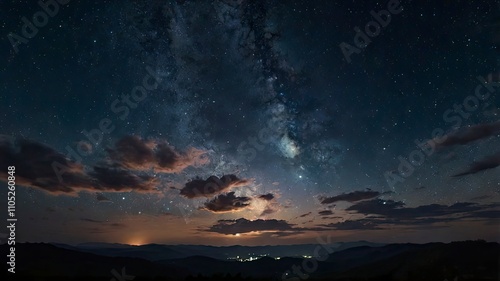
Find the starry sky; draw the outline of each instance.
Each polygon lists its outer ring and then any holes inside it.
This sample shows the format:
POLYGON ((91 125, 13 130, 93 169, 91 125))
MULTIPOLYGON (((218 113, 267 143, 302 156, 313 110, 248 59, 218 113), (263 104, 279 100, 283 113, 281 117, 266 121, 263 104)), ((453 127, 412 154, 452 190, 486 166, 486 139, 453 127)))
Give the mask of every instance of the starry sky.
POLYGON ((0 44, 0 135, 1 197, 7 209, 7 166, 16 166, 17 241, 77 243, 85 242, 244 245, 314 243, 319 235, 335 241, 418 242, 481 239, 499 241, 500 193, 500 105, 497 93, 500 88, 500 4, 495 1, 342 1, 256 1, 234 0, 194 1, 58 1, 44 8, 35 1, 1 1, 0 10, 2 37, 0 44))

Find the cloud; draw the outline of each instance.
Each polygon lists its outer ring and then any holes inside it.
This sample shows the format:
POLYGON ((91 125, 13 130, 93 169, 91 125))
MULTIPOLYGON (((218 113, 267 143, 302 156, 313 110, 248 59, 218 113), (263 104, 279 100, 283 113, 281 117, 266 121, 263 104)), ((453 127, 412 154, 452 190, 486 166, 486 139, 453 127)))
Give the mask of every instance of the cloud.
POLYGON ((249 197, 240 197, 234 196, 235 192, 231 192, 226 194, 222 194, 217 196, 211 200, 206 202, 202 208, 202 209, 216 213, 222 213, 238 211, 243 209, 249 206, 252 199, 249 197))
POLYGON ((444 226, 432 225, 434 224, 451 222, 460 219, 458 218, 445 217, 433 218, 405 219, 396 219, 381 217, 383 218, 365 218, 357 220, 348 220, 343 222, 333 223, 320 226, 331 228, 338 230, 371 230, 392 229, 396 226, 413 229, 416 229, 423 226, 427 229, 446 227, 444 226))
POLYGON ((447 222, 466 218, 476 218, 478 219, 485 218, 484 214, 493 214, 497 213, 496 208, 500 207, 498 204, 482 205, 468 202, 456 203, 450 206, 437 204, 424 205, 411 208, 405 207, 404 203, 390 200, 386 201, 378 199, 375 200, 360 202, 346 209, 348 211, 355 211, 358 213, 366 215, 381 215, 383 219, 389 219, 385 223, 400 224, 418 224, 442 222, 447 222))
POLYGON ((500 204, 479 205, 474 203, 457 203, 450 206, 435 204, 419 206, 414 208, 406 208, 402 202, 389 201, 378 200, 361 202, 348 208, 347 210, 354 210, 367 217, 356 220, 350 220, 342 222, 319 225, 321 227, 332 228, 338 230, 362 230, 391 229, 397 226, 408 228, 413 228, 424 227, 427 229, 434 228, 447 227, 442 223, 449 223, 466 219, 472 220, 487 221, 499 218, 500 210, 498 210, 500 204))
POLYGON ((169 173, 178 173, 190 166, 199 166, 208 163, 208 158, 205 158, 206 151, 194 148, 190 148, 184 153, 178 152, 164 140, 144 140, 137 136, 126 136, 116 142, 114 148, 107 149, 110 158, 118 165, 124 168, 136 170, 146 170, 153 169, 158 172, 169 173))
POLYGON ((281 204, 277 201, 277 196, 271 193, 266 193, 268 194, 264 194, 257 196, 257 198, 263 200, 266 204, 264 210, 261 212, 260 217, 264 216, 279 212, 282 208, 281 204))
POLYGON ((80 220, 82 221, 94 223, 104 223, 104 221, 101 221, 88 218, 81 218, 80 220))
POLYGON ((345 210, 351 211, 355 211, 359 213, 368 214, 372 214, 389 215, 396 209, 404 206, 404 203, 391 200, 386 201, 379 199, 374 199, 376 200, 365 201, 354 204, 345 210))
POLYGON ((276 210, 272 208, 271 208, 268 206, 267 205, 263 211, 262 211, 260 215, 261 217, 264 216, 272 214, 276 212, 276 210))
POLYGON ((474 141, 490 137, 496 135, 500 134, 500 122, 493 122, 495 123, 481 124, 467 127, 444 136, 440 138, 433 141, 439 146, 443 146, 464 145, 474 141))
POLYGON ((23 139, 15 141, 11 138, 0 135, 0 163, 2 180, 7 180, 7 166, 16 166, 16 183, 24 186, 36 188, 54 194, 67 194, 74 195, 81 191, 99 191, 103 192, 124 191, 129 191, 152 192, 156 190, 157 179, 144 175, 137 175, 133 174, 129 171, 108 166, 104 166, 94 167, 92 172, 81 164, 72 161, 62 154, 52 148, 37 142, 23 139))
POLYGON ((94 190, 96 185, 95 181, 85 173, 83 165, 73 162, 57 151, 45 145, 32 141, 23 139, 15 141, 14 139, 7 136, 0 136, 0 164, 2 180, 7 180, 7 166, 16 166, 16 183, 20 185, 37 188, 49 192, 57 194, 66 193, 73 193, 78 189, 94 190), (60 172, 61 182, 59 179, 52 165, 60 172))
POLYGON ((266 194, 265 194, 258 196, 258 198, 263 200, 270 201, 274 199, 275 197, 272 193, 268 193, 266 194))
POLYGON ((470 218, 483 218, 500 220, 500 210, 486 210, 482 211, 479 211, 474 213, 470 215, 470 218))
POLYGON ((191 181, 186 183, 184 187, 180 190, 180 194, 188 198, 210 197, 214 195, 219 194, 227 190, 237 187, 245 186, 251 183, 251 180, 238 178, 236 175, 225 175, 220 178, 216 176, 212 176, 205 180, 199 179, 195 179, 191 181))
POLYGON ((453 175, 453 177, 457 177, 474 174, 482 171, 495 168, 499 166, 500 166, 500 152, 495 153, 497 154, 492 155, 472 164, 468 169, 463 172, 453 175))
POLYGON ((111 223, 107 225, 111 227, 114 228, 124 228, 128 225, 121 223, 111 223))
POLYGON ((312 212, 307 212, 309 213, 305 213, 303 214, 298 216, 297 218, 303 218, 308 216, 312 214, 312 212))
POLYGON ((318 214, 322 216, 332 215, 334 213, 330 210, 322 210, 324 211, 319 211, 318 214))
POLYGON ((229 235, 233 235, 254 232, 270 232, 277 236, 288 236, 303 233, 307 231, 325 231, 329 229, 327 228, 320 227, 306 228, 297 227, 293 224, 291 224, 284 220, 269 219, 267 220, 263 219, 249 220, 243 218, 232 220, 220 220, 216 223, 203 231, 229 235))
POLYGON ((377 223, 372 220, 368 219, 362 219, 358 220, 350 220, 342 222, 328 224, 323 226, 336 229, 339 230, 375 230, 384 229, 380 227, 379 228, 378 223, 377 223))
POLYGON ((89 174, 99 181, 99 190, 122 192, 126 191, 147 192, 156 192, 157 190, 158 181, 157 178, 146 175, 137 175, 127 170, 122 169, 113 167, 105 166, 95 166, 94 171, 89 173, 89 174))
POLYGON ((260 216, 264 216, 269 215, 275 213, 277 213, 281 208, 280 209, 280 204, 276 202, 271 203, 267 204, 265 208, 260 215, 260 216))
POLYGON ((322 197, 320 198, 321 202, 321 204, 330 204, 335 202, 344 201, 351 202, 355 202, 363 200, 370 199, 380 196, 381 194, 380 192, 368 190, 369 191, 355 191, 350 193, 346 193, 331 197, 322 197))
POLYGON ((456 203, 450 206, 436 204, 424 205, 412 208, 406 208, 404 203, 390 200, 386 201, 379 199, 375 200, 360 202, 346 209, 349 211, 355 211, 366 215, 370 214, 381 215, 392 218, 397 218, 401 219, 410 218, 414 218, 431 217, 448 215, 475 211, 481 209, 476 203, 456 203))
POLYGON ((135 169, 145 169, 150 168, 151 163, 155 162, 155 154, 154 150, 155 145, 153 141, 146 141, 136 136, 126 136, 116 142, 114 149, 107 149, 109 156, 118 163, 125 167, 135 169))
POLYGON ((234 235, 240 233, 247 233, 255 231, 294 231, 293 225, 290 224, 283 220, 279 220, 273 219, 268 220, 258 219, 253 221, 242 218, 234 220, 220 220, 214 225, 210 227, 207 231, 212 232, 228 235, 234 235))

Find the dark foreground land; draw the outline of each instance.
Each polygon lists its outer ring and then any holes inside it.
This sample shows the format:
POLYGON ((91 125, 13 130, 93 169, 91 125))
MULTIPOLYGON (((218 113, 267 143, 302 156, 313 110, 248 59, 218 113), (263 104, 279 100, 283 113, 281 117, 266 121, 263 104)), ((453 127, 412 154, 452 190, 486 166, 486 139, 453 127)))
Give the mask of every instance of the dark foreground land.
MULTIPOLYGON (((277 259, 266 257, 250 262, 241 262, 224 260, 203 256, 193 256, 177 259, 153 260, 144 258, 102 255, 50 244, 20 244, 16 246, 16 280, 104 280, 108 281, 171 280, 340 280, 426 280, 430 281, 459 280, 500 280, 500 244, 481 241, 465 241, 465 242, 417 244, 392 244, 378 247, 362 246, 334 252, 318 261, 314 258, 300 258, 284 257, 277 259)), ((9 248, 5 244, 0 246, 5 254, 9 248)), ((9 273, 9 277, 15 276, 9 273)))

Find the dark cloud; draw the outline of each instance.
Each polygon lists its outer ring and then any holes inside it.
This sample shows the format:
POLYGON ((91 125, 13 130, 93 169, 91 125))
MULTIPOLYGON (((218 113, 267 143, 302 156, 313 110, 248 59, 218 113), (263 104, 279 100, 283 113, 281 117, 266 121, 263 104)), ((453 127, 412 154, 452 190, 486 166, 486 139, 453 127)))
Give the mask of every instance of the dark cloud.
POLYGON ((275 213, 277 213, 280 209, 280 205, 276 203, 277 204, 268 204, 265 208, 260 215, 260 216, 264 216, 269 215, 275 213))
POLYGON ((243 209, 249 206, 252 199, 249 197, 239 197, 235 196, 235 192, 229 192, 231 193, 223 194, 219 195, 209 201, 207 201, 202 209, 216 213, 221 213, 238 211, 243 209))
POLYGON ((495 168, 499 166, 500 166, 500 152, 497 152, 497 153, 491 156, 485 158, 477 162, 474 162, 468 169, 463 172, 453 175, 453 177, 457 177, 474 174, 482 171, 495 168))
POLYGON ((307 212, 309 213, 305 213, 297 217, 298 218, 303 218, 308 216, 312 214, 312 212, 307 212))
POLYGON ((257 197, 260 199, 264 199, 262 200, 270 201, 274 199, 276 197, 271 193, 266 193, 268 194, 264 194, 257 197))
POLYGON ((194 148, 190 148, 184 153, 178 152, 164 140, 144 140, 137 136, 126 136, 115 143, 115 147, 107 150, 110 158, 123 168, 138 170, 146 170, 153 169, 158 172, 171 173, 178 173, 190 166, 196 166, 206 164, 209 158, 204 158, 206 151, 201 150, 194 148))
POLYGON ((264 216, 272 214, 276 212, 274 209, 267 207, 261 212, 260 216, 264 216))
POLYGON ((445 224, 451 222, 462 221, 466 219, 482 221, 487 221, 500 217, 500 204, 479 205, 472 203, 457 203, 450 206, 434 204, 420 206, 413 208, 405 208, 403 203, 392 201, 386 201, 376 200, 361 202, 348 208, 347 210, 354 210, 367 217, 356 220, 349 220, 342 222, 319 225, 321 227, 325 227, 340 230, 361 230, 392 229, 395 227, 403 227, 407 229, 417 229, 423 227, 427 229, 447 227, 445 224))
POLYGON ((399 227, 403 227, 406 229, 416 229, 421 227, 425 227, 426 229, 437 228, 441 228, 446 226, 433 225, 433 224, 444 223, 455 221, 460 218, 442 217, 436 218, 430 218, 408 219, 375 218, 365 218, 357 220, 349 220, 341 222, 322 225, 320 226, 331 228, 338 230, 371 230, 392 229, 396 226, 399 227))
POLYGON ((443 146, 464 145, 474 141, 486 138, 500 134, 500 122, 493 122, 495 123, 481 124, 467 127, 459 130, 450 134, 446 135, 439 139, 433 140, 438 146, 443 146))
POLYGON ((157 190, 158 181, 157 178, 146 175, 137 175, 127 170, 122 169, 113 167, 105 166, 95 166, 93 172, 89 173, 92 176, 99 181, 99 190, 123 192, 125 191, 148 192, 156 192, 157 190))
POLYGON ((118 163, 125 167, 135 169, 139 169, 150 168, 151 163, 155 162, 155 154, 153 148, 155 144, 151 141, 147 141, 143 140, 136 136, 126 136, 116 142, 114 149, 107 149, 110 157, 118 163))
POLYGON ((95 180, 88 176, 85 172, 83 166, 68 159, 64 155, 45 145, 32 141, 23 139, 15 141, 14 139, 6 136, 0 136, 0 164, 2 180, 7 180, 6 174, 8 166, 16 166, 16 183, 20 185, 37 188, 41 189, 45 191, 58 194, 65 193, 73 193, 79 189, 94 190, 96 185, 95 180))
POLYGON ((329 229, 323 227, 305 228, 297 227, 293 224, 290 224, 284 220, 269 219, 269 220, 260 219, 254 220, 248 220, 244 218, 240 218, 235 220, 220 220, 209 228, 203 231, 218 233, 228 235, 232 235, 244 233, 257 232, 272 232, 276 236, 288 236, 303 233, 307 231, 325 231, 329 229))
POLYGON ((240 233, 247 233, 255 231, 294 231, 293 225, 290 224, 283 220, 278 220, 274 219, 268 220, 258 219, 253 221, 242 218, 234 220, 220 220, 214 225, 210 227, 207 231, 212 232, 229 235, 234 235, 240 233))
POLYGON ((251 183, 251 181, 247 179, 241 179, 234 175, 225 175, 220 178, 216 176, 210 176, 207 180, 199 179, 195 179, 185 184, 185 186, 180 190, 180 194, 188 198, 210 197, 214 195, 219 194, 227 190, 237 187, 245 186, 251 183))
POLYGON ((330 204, 335 202, 344 201, 351 202, 355 202, 363 200, 370 199, 380 196, 381 194, 380 192, 368 190, 369 191, 356 191, 349 193, 341 194, 336 196, 330 197, 324 197, 320 198, 321 202, 321 204, 330 204))
POLYGON ((462 203, 456 203, 450 206, 437 204, 424 205, 412 208, 405 207, 404 203, 390 200, 386 201, 378 199, 374 200, 360 202, 346 209, 349 211, 355 211, 358 213, 366 215, 381 215, 383 219, 388 219, 391 221, 385 223, 403 224, 418 224, 427 223, 446 222, 454 220, 462 219, 466 217, 473 218, 481 218, 480 216, 476 216, 479 212, 486 211, 493 208, 497 208, 497 205, 479 205, 475 203, 464 202, 462 203))
POLYGON ((75 194, 82 190, 91 191, 103 191, 107 192, 116 191, 156 191, 155 187, 157 183, 156 179, 143 175, 137 175, 133 174, 129 171, 108 166, 104 166, 94 167, 93 171, 89 171, 84 166, 69 159, 66 156, 47 146, 30 140, 19 140, 15 141, 11 138, 3 136, 0 139, 0 165, 2 168, 1 172, 3 180, 7 179, 6 174, 8 166, 16 166, 16 182, 20 185, 36 188, 55 194, 75 194))
POLYGON ((481 219, 481 218, 492 219, 500 220, 500 210, 483 210, 485 211, 481 211, 475 212, 469 216, 470 218, 481 219))
POLYGON ((355 211, 359 213, 367 214, 372 214, 389 215, 396 209, 404 206, 404 203, 391 200, 386 201, 379 199, 373 200, 360 202, 351 206, 346 210, 351 211, 355 211))
POLYGON ((107 225, 113 228, 125 228, 126 226, 125 224, 121 223, 111 223, 107 225))
POLYGON ((321 217, 321 219, 325 220, 327 219, 331 219, 329 220, 334 219, 343 219, 343 217, 337 216, 323 216, 325 217, 321 217))
POLYGON ((324 211, 319 211, 318 214, 322 216, 326 216, 331 215, 334 213, 330 210, 322 210, 324 211))
POLYGON ((282 204, 278 203, 277 199, 275 195, 271 193, 267 193, 267 194, 260 195, 256 198, 258 198, 265 201, 266 205, 264 209, 261 213, 260 215, 261 217, 275 213, 279 212, 282 208, 282 204))
POLYGON ((374 220, 366 219, 361 219, 359 220, 350 220, 342 222, 328 224, 322 226, 326 227, 331 228, 338 230, 379 230, 384 228, 379 227, 377 222, 372 221, 374 220))
POLYGON ((105 223, 102 221, 96 220, 88 218, 81 218, 80 220, 82 221, 94 223, 105 223))

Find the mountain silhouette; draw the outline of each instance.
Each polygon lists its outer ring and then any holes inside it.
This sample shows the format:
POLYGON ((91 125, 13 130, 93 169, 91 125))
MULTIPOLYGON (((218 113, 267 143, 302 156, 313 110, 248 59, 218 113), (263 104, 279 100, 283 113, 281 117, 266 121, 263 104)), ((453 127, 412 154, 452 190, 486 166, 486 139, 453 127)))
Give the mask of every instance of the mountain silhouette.
MULTIPOLYGON (((263 257, 254 261, 240 262, 232 260, 224 260, 198 255, 180 258, 151 261, 147 259, 134 257, 112 257, 86 252, 78 247, 59 244, 25 243, 16 245, 16 277, 33 280, 112 280, 117 273, 125 272, 136 280, 303 280, 294 272, 293 268, 300 268, 302 273, 307 275, 307 280, 427 280, 431 281, 456 280, 498 280, 499 274, 500 244, 482 241, 463 241, 465 242, 414 244, 391 244, 377 247, 361 246, 335 252, 318 260, 314 258, 282 257, 278 259, 270 257, 263 257), (304 264, 318 264, 312 272, 305 270, 304 264)), ((111 247, 104 245, 92 245, 95 251, 102 247, 108 251, 111 247)), ((150 245, 145 248, 160 249, 162 245, 150 245)), ((116 246, 117 250, 129 249, 130 247, 116 246)), ((8 246, 4 243, 1 248, 6 251, 8 246)), ((138 253, 129 251, 133 256, 138 253)), ((207 246, 198 246, 203 250, 207 246)))

